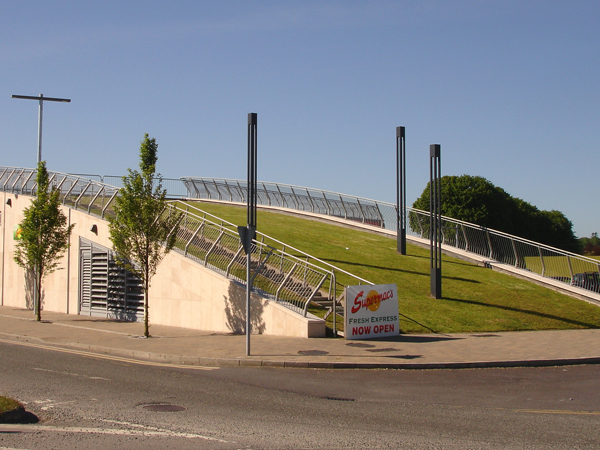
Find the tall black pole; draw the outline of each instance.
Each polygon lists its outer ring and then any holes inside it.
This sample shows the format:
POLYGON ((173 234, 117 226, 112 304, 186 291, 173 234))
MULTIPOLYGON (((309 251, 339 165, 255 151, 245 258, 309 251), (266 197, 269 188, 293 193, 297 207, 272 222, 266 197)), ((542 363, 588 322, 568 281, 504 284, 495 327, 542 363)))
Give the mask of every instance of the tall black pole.
POLYGON ((442 263, 441 240, 441 159, 441 146, 433 143, 430 147, 430 256, 431 290, 431 296, 436 299, 442 298, 442 289, 441 267, 442 263))
POLYGON ((257 195, 257 113, 248 113, 248 166, 247 195, 247 220, 246 243, 247 262, 246 279, 247 283, 246 294, 246 356, 250 356, 251 315, 251 291, 252 287, 251 268, 252 241, 255 235, 257 223, 256 217, 257 195))
POLYGON ((397 211, 397 251, 402 255, 406 255, 406 169, 405 146, 405 127, 401 126, 396 128, 396 140, 397 194, 397 203, 396 207, 397 211))

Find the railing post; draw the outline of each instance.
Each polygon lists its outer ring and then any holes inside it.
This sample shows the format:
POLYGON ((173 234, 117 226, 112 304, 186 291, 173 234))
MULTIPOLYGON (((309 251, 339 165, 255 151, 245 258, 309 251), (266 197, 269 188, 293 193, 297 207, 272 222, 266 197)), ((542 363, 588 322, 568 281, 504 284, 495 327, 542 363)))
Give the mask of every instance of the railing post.
MULTIPOLYGON (((15 171, 17 169, 13 169, 6 179, 6 180, 3 185, 2 190, 6 191, 6 186, 12 177, 12 175, 15 171)), ((33 170, 32 173, 33 175, 33 170)))
POLYGON ((540 257, 542 268, 542 276, 545 276, 545 262, 543 256, 543 252, 542 254, 541 248, 542 247, 538 246, 538 250, 540 257))
POLYGON ((306 191, 309 201, 311 205, 311 212, 314 213, 315 211, 315 209, 314 204, 310 195, 310 193, 308 189, 306 191))
POLYGON ((222 200, 222 196, 217 184, 216 180, 213 179, 214 186, 216 191, 217 192, 219 201, 221 201, 222 200))
POLYGON ((515 260, 515 267, 519 267, 519 260, 517 251, 516 246, 514 239, 511 239, 511 241, 513 249, 515 260))
POLYGON ((299 263, 295 262, 289 273, 285 276, 280 285, 276 291, 275 296, 275 301, 278 302, 279 300, 279 295, 281 290, 292 275, 296 268, 298 264, 299 263))
POLYGON ((269 206, 271 206, 271 201, 270 197, 268 193, 268 188, 267 190, 266 186, 264 182, 262 183, 265 194, 267 199, 268 205, 269 206))
POLYGON ((204 179, 200 178, 202 179, 200 179, 204 187, 207 197, 205 198, 210 199, 212 198, 212 197, 208 188, 205 183, 204 179))
POLYGON ((190 180, 190 181, 196 193, 196 198, 201 198, 201 195, 195 180, 191 179, 190 180))
POLYGON ((113 194, 106 204, 102 210, 101 214, 101 218, 104 218, 105 212, 108 207, 117 195, 119 191, 117 188, 113 194))
POLYGON ((242 203, 246 200, 245 199, 244 191, 239 182, 239 181, 236 182, 238 189, 238 190, 240 197, 240 203, 242 203))
POLYGON ((385 222, 378 205, 376 201, 375 203, 375 207, 380 218, 381 224, 381 228, 384 228, 385 230, 385 222))
POLYGON ((221 230, 221 232, 217 238, 207 252, 205 256, 204 263, 205 267, 207 265, 208 259, 213 250, 216 248, 219 243, 221 239, 224 234, 224 230, 221 230))
POLYGON ((243 245, 240 245, 237 252, 236 253, 228 265, 226 271, 226 276, 229 277, 230 273, 231 266, 232 266, 241 253, 243 249, 243 245))
POLYGON ((91 214, 91 210, 93 205, 97 199, 101 192, 102 193, 105 187, 101 186, 96 194, 91 200, 88 206, 88 214, 91 214))
POLYGON ((570 273, 571 277, 571 284, 573 284, 574 272, 573 270, 570 256, 567 255, 567 259, 570 273))
POLYGON ((301 210, 300 205, 299 207, 299 202, 296 195, 294 190, 293 187, 290 187, 290 189, 292 193, 292 197, 294 202, 296 206, 296 209, 301 210))
POLYGON ((341 194, 339 195, 342 206, 344 210, 344 218, 347 219, 348 219, 348 215, 347 210, 346 208, 342 197, 341 194))
POLYGON ((330 204, 326 196, 324 191, 322 191, 322 194, 325 201, 325 203, 327 206, 327 215, 333 215, 332 212, 333 212, 330 204))
POLYGON ((77 198, 74 204, 75 209, 78 209, 79 202, 87 190, 92 184, 93 183, 92 180, 90 180, 86 187, 85 187, 77 198))
POLYGON ((201 223, 192 235, 191 237, 186 244, 186 245, 184 248, 184 256, 187 256, 188 250, 188 248, 191 243, 196 236, 199 230, 200 231, 204 225, 204 223, 201 223))
POLYGON ((468 253, 470 247, 468 239, 466 234, 464 225, 460 225, 463 235, 465 242, 465 249, 468 253))
MULTIPOLYGON (((8 170, 8 168, 4 168, 4 169, 0 175, 0 179, 1 181, 4 177, 4 175, 8 170)), ((4 184, 3 185, 4 187, 4 184)))
POLYGON ((229 195, 229 201, 233 201, 233 197, 231 191, 229 187, 229 184, 227 180, 224 180, 225 186, 229 195))
POLYGON ((278 184, 276 184, 276 187, 280 195, 281 199, 281 207, 285 207, 285 200, 283 195, 278 184))
POLYGON ((494 255, 492 244, 489 232, 488 230, 484 228, 484 232, 487 238, 488 243, 489 247, 489 257, 490 259, 494 259, 493 255, 494 255))
POLYGON ((13 193, 14 192, 14 188, 15 186, 19 181, 23 175, 25 171, 25 169, 21 169, 21 170, 18 176, 17 176, 10 189, 13 193))
POLYGON ((365 223, 366 219, 364 212, 362 208, 362 206, 358 198, 357 199, 357 203, 359 207, 359 210, 362 216, 362 223, 365 223))
POLYGON ((332 283, 334 287, 330 286, 330 295, 332 299, 332 305, 333 317, 332 321, 334 337, 337 337, 337 327, 336 323, 337 309, 337 285, 335 273, 332 269, 331 274, 331 279, 330 283, 332 283), (333 290, 333 295, 331 294, 333 290))

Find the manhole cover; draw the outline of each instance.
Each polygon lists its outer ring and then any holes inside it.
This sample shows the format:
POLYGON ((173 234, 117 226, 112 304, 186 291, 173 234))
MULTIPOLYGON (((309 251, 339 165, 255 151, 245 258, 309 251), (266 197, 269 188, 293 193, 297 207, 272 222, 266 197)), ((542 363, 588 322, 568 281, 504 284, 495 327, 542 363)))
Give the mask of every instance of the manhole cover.
POLYGON ((146 405, 142 408, 150 411, 163 412, 176 412, 185 410, 186 408, 181 406, 169 404, 154 404, 150 405, 146 405))
POLYGON ((347 343, 346 345, 351 347, 370 348, 374 348, 375 346, 375 345, 363 343, 347 343))
POLYGON ((298 351, 299 356, 300 355, 307 356, 322 356, 330 354, 328 353, 330 352, 319 350, 306 350, 302 351, 298 351))

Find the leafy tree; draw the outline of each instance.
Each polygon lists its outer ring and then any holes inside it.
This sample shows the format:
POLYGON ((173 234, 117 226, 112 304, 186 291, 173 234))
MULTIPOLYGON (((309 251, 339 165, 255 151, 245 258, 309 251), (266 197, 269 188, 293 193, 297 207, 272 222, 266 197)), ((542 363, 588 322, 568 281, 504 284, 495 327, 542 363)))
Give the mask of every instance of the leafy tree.
MULTIPOLYGON (((442 215, 472 223, 573 252, 579 252, 580 246, 572 230, 572 223, 559 211, 542 211, 521 199, 513 197, 501 188, 494 185, 485 178, 476 176, 464 175, 460 176, 444 176, 441 181, 442 189, 441 195, 442 199, 441 210, 442 215)), ((429 211, 429 182, 422 194, 413 204, 413 208, 429 211)))
POLYGON ((117 264, 139 276, 143 284, 144 298, 144 336, 150 337, 148 319, 150 281, 156 272, 158 265, 174 246, 181 214, 168 207, 166 199, 166 190, 162 188, 162 178, 159 174, 155 176, 158 144, 146 133, 140 147, 140 171, 128 169, 128 175, 123 178, 123 186, 115 200, 115 216, 109 219, 110 238, 117 256, 117 264))
POLYGON ((36 196, 32 201, 30 206, 24 210, 24 220, 19 224, 21 231, 20 238, 16 244, 14 259, 17 264, 27 270, 33 272, 35 281, 35 296, 37 300, 34 305, 37 320, 41 321, 41 302, 42 282, 45 276, 57 270, 60 259, 69 246, 69 237, 75 224, 67 225, 67 218, 61 210, 58 188, 49 189, 49 180, 45 160, 38 164, 36 177, 37 187, 36 196))
POLYGON ((584 237, 579 239, 580 245, 584 254, 586 255, 599 256, 600 254, 600 238, 598 237, 598 233, 592 233, 591 238, 584 237))

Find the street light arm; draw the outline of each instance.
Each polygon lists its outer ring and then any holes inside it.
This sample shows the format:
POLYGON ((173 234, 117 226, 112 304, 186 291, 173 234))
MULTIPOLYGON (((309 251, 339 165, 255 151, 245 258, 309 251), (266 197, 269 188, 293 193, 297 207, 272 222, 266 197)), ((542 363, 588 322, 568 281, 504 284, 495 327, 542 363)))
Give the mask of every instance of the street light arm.
POLYGON ((40 96, 33 96, 15 95, 11 95, 11 98, 21 99, 40 100, 46 101, 65 102, 71 102, 71 99, 57 98, 46 97, 40 96))

